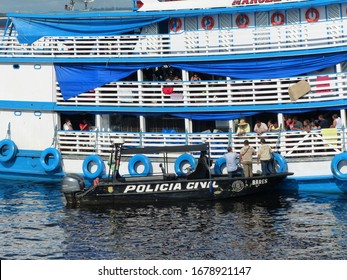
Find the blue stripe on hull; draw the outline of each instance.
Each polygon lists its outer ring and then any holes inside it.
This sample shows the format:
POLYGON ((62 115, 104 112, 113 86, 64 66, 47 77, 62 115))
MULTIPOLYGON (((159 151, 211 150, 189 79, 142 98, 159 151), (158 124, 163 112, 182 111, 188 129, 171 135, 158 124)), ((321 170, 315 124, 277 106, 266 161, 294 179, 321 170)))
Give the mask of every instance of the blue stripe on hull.
POLYGON ((317 176, 315 177, 304 177, 288 178, 280 184, 280 188, 284 190, 288 190, 300 192, 308 192, 327 193, 331 193, 340 194, 347 193, 347 181, 342 181, 338 180, 332 176, 317 176))
POLYGON ((40 161, 41 151, 21 150, 16 154, 15 158, 7 162, 0 162, 0 179, 17 180, 33 181, 56 182, 60 181, 64 175, 64 173, 61 167, 57 168, 57 170, 52 172, 46 172, 43 167, 40 161))

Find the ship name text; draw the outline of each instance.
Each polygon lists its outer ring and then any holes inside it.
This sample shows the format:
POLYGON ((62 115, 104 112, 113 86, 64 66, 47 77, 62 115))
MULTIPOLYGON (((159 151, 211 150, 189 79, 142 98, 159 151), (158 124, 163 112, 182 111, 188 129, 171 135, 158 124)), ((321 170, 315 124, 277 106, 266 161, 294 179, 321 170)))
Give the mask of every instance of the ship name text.
MULTIPOLYGON (((129 193, 134 192, 138 193, 151 192, 162 192, 171 191, 186 190, 201 189, 205 189, 210 187, 210 182, 208 181, 204 181, 206 182, 188 182, 187 184, 183 184, 176 182, 171 183, 151 184, 128 185, 125 188, 124 193, 129 193)), ((212 187, 215 188, 219 188, 218 184, 214 181, 212 183, 212 187)))
POLYGON ((250 5, 255 4, 272 3, 280 2, 283 0, 233 0, 232 4, 233 6, 238 5, 250 5))
POLYGON ((258 186, 259 185, 267 184, 268 182, 268 180, 266 179, 253 179, 252 181, 252 185, 258 186))

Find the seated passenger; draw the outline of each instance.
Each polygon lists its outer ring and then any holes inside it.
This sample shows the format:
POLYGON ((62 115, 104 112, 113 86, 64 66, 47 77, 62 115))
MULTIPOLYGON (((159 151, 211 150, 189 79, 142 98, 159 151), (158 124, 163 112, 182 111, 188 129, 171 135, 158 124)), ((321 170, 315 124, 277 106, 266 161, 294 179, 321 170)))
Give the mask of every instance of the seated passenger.
POLYGON ((261 134, 268 131, 268 129, 267 125, 259 120, 257 120, 255 125, 254 128, 254 132, 255 132, 260 135, 261 134))
POLYGON ((279 127, 277 122, 274 122, 274 123, 270 130, 268 131, 275 132, 280 130, 280 127, 279 127))
POLYGON ((248 123, 243 119, 241 119, 238 125, 238 128, 236 134, 237 132, 237 135, 241 136, 245 135, 250 132, 250 127, 248 123))
POLYGON ((297 117, 293 117, 293 124, 294 122, 292 129, 294 131, 299 131, 303 130, 303 125, 301 121, 299 121, 297 117))
POLYGON ((242 168, 238 166, 239 156, 240 155, 235 152, 234 153, 232 147, 228 147, 227 152, 224 156, 226 159, 226 165, 229 179, 240 175, 242 178, 243 176, 243 170, 242 168))

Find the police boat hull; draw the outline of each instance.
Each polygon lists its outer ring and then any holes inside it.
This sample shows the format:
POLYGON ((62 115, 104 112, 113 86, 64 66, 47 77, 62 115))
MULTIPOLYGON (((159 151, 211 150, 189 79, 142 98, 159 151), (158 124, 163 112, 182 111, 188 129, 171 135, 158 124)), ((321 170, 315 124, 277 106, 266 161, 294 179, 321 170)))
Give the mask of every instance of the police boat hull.
MULTIPOLYGON (((171 202, 194 201, 208 201, 229 199, 244 196, 252 195, 261 192, 275 190, 280 183, 289 175, 294 173, 280 173, 267 176, 257 176, 249 178, 242 177, 230 178, 223 176, 213 177, 209 179, 189 180, 185 178, 180 178, 173 176, 170 178, 159 178, 163 176, 154 176, 139 178, 130 178, 123 182, 109 182, 101 180, 98 184, 93 186, 87 190, 81 189, 77 189, 74 191, 63 191, 68 206, 93 206, 114 205, 140 203, 171 202)), ((66 176, 65 180, 69 179, 66 176)))

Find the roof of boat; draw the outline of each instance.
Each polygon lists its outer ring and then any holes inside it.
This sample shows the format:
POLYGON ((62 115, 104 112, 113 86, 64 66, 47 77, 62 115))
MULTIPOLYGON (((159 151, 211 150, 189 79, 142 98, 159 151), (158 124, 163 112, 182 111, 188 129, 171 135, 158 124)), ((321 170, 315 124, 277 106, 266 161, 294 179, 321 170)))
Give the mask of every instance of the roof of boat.
POLYGON ((161 147, 155 146, 157 147, 152 147, 136 148, 122 149, 122 154, 143 154, 164 153, 179 153, 197 151, 207 151, 209 147, 210 146, 206 143, 202 144, 192 145, 183 145, 165 146, 161 147))
POLYGON ((227 1, 230 5, 224 5, 216 6, 210 4, 202 8, 202 7, 197 4, 200 2, 188 1, 181 1, 159 2, 155 0, 145 0, 150 2, 146 4, 150 7, 147 11, 145 5, 141 8, 136 10, 126 9, 122 10, 88 11, 73 11, 69 12, 63 11, 59 12, 39 13, 23 13, 9 12, 5 14, 9 17, 22 18, 49 19, 70 19, 83 18, 88 19, 115 17, 125 18, 140 17, 155 17, 192 16, 196 16, 216 14, 231 14, 253 12, 262 12, 274 10, 285 10, 299 8, 305 8, 344 3, 346 0, 314 0, 280 1, 275 1, 267 3, 244 5, 234 5, 232 1, 227 1), (195 3, 194 6, 187 5, 190 3, 195 3), (185 5, 182 3, 188 3, 185 5))

